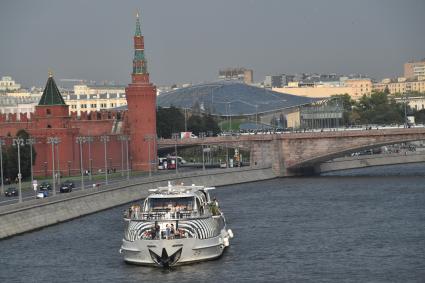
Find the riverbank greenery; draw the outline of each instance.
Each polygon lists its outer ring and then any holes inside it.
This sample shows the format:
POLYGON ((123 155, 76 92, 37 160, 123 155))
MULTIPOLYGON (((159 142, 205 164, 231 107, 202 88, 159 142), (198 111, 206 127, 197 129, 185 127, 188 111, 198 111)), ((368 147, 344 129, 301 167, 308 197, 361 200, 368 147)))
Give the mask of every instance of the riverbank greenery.
POLYGON ((185 131, 185 123, 187 127, 187 131, 189 131, 196 135, 202 132, 209 133, 213 135, 217 135, 220 131, 220 128, 216 120, 212 115, 199 113, 186 114, 186 120, 183 111, 175 107, 164 108, 158 107, 157 112, 157 133, 158 137, 167 138, 171 138, 173 133, 179 133, 185 131))
MULTIPOLYGON (((12 144, 3 147, 3 158, 4 178, 8 178, 13 182, 18 175, 19 170, 18 157, 18 147, 12 144)), ((26 140, 30 137, 28 133, 24 130, 19 130, 15 138, 20 138, 24 140, 24 144, 19 147, 20 153, 20 165, 21 169, 22 179, 26 179, 30 178, 31 174, 31 152, 30 145, 26 144, 26 140)), ((33 146, 32 150, 32 154, 33 166, 35 163, 37 154, 33 146)))
POLYGON ((372 92, 372 95, 364 95, 357 101, 352 100, 348 94, 332 96, 333 98, 337 98, 342 101, 344 110, 343 118, 346 125, 365 124, 400 124, 404 123, 404 104, 396 102, 393 96, 390 96, 388 92, 372 92))

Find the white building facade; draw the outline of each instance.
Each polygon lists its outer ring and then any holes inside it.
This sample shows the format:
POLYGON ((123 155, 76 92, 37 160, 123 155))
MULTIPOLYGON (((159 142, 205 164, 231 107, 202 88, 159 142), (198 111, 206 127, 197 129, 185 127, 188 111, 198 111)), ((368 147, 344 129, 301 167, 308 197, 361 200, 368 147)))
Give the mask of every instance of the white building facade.
POLYGON ((0 91, 13 91, 17 90, 21 88, 21 85, 16 83, 10 76, 3 76, 1 80, 0 81, 0 91))

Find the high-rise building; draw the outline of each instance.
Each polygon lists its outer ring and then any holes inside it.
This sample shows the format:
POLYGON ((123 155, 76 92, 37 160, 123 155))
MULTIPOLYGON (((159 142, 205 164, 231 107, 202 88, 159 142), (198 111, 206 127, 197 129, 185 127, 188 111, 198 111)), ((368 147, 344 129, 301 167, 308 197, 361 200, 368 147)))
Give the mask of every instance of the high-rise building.
POLYGON ((223 69, 219 70, 219 79, 228 80, 238 80, 242 81, 247 84, 252 84, 253 82, 253 71, 252 69, 240 68, 225 68, 227 69, 223 69))
POLYGON ((131 154, 133 158, 133 168, 136 170, 147 170, 152 163, 151 160, 155 160, 156 154, 156 100, 156 88, 149 80, 149 74, 147 68, 147 63, 144 52, 144 38, 141 33, 140 20, 137 13, 136 25, 136 29, 134 37, 134 51, 132 81, 126 89, 126 94, 128 106, 129 131, 132 145, 131 150, 131 154))
POLYGON ((284 75, 267 75, 265 78, 264 83, 264 87, 271 88, 279 88, 285 86, 286 82, 282 81, 284 80, 284 75))
POLYGON ((414 61, 408 62, 404 64, 404 77, 409 80, 416 80, 414 79, 421 80, 425 80, 425 58, 420 61, 414 61))

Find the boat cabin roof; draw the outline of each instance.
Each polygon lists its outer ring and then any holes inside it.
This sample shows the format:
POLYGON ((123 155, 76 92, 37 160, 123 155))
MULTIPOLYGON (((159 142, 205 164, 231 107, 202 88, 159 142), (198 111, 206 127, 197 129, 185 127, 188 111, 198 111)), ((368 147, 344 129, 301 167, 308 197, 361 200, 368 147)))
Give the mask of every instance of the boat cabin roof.
POLYGON ((172 198, 191 197, 200 196, 198 195, 203 194, 209 190, 211 190, 215 188, 213 187, 208 187, 192 185, 191 186, 179 185, 173 185, 169 184, 168 186, 160 187, 156 188, 158 189, 154 189, 148 190, 153 193, 147 197, 150 198, 172 198))

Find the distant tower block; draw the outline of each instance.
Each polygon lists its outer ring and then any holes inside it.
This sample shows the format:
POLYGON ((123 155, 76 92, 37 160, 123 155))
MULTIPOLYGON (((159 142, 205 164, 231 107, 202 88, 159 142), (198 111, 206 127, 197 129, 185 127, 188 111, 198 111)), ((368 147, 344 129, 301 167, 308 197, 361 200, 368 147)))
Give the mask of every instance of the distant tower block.
MULTIPOLYGON (((134 55, 133 64, 132 81, 126 89, 126 96, 128 108, 129 132, 131 140, 131 147, 132 169, 147 171, 149 163, 149 155, 153 161, 156 156, 156 139, 152 140, 145 139, 145 136, 148 135, 156 137, 156 88, 153 84, 149 82, 149 74, 147 70, 147 64, 144 52, 144 38, 141 33, 139 14, 136 15, 136 29, 134 37, 134 55), (152 152, 148 153, 149 147, 152 152), (147 142, 153 143, 149 146, 147 142)), ((153 170, 157 166, 152 166, 153 170)))

